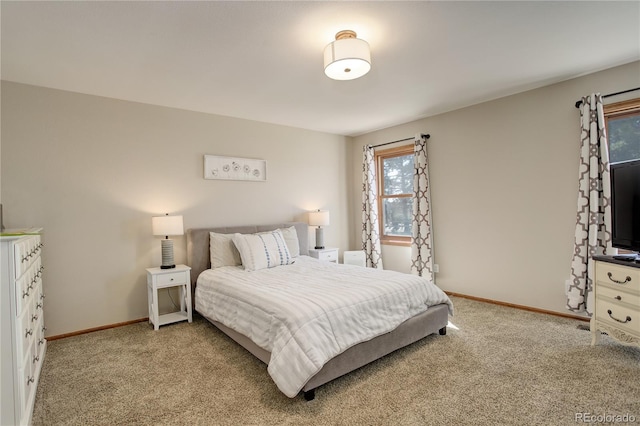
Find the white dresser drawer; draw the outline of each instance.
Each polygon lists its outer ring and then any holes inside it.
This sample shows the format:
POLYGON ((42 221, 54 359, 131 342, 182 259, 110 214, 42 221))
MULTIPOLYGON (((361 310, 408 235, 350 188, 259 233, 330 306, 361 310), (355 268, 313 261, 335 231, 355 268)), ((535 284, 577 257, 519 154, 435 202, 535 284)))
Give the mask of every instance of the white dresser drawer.
POLYGON ((27 351, 31 343, 35 338, 36 331, 32 324, 31 317, 31 305, 27 304, 24 308, 22 314, 18 317, 17 324, 17 331, 18 335, 16 339, 17 346, 16 351, 18 360, 23 361, 27 355, 26 351, 27 351))
POLYGON ((598 293, 598 298, 603 297, 609 298, 614 300, 636 306, 640 306, 640 294, 628 293, 624 291, 620 291, 616 288, 612 288, 603 286, 599 286, 597 289, 598 293))
POLYGON ((15 294, 16 302, 16 314, 19 315, 23 312, 25 305, 29 302, 31 295, 29 288, 29 279, 26 273, 21 278, 16 281, 16 289, 15 294))
POLYGON ((20 315, 24 309, 24 305, 31 300, 42 286, 42 272, 43 270, 40 257, 38 257, 22 275, 16 282, 16 314, 20 315))
POLYGON ((27 354, 22 361, 22 366, 19 370, 19 377, 21 382, 20 391, 20 398, 19 396, 21 410, 24 411, 28 401, 30 390, 33 386, 32 380, 34 380, 33 373, 33 369, 31 359, 31 346, 26 349, 27 354))
POLYGON ((40 357, 36 353, 36 348, 33 343, 27 350, 27 356, 24 360, 23 366, 20 370, 20 375, 23 385, 21 389, 21 409, 23 414, 30 411, 30 407, 33 402, 37 388, 38 379, 37 375, 40 370, 40 357))
POLYGON ((640 312, 636 309, 631 309, 626 306, 609 301, 605 299, 598 299, 596 302, 596 314, 599 320, 610 323, 619 329, 640 336, 640 312))
POLYGON ((640 293, 640 269, 622 266, 617 264, 603 262, 599 262, 597 267, 596 278, 599 284, 604 284, 610 287, 614 287, 634 292, 640 293))
POLYGON ((14 260, 15 278, 19 278, 34 262, 39 257, 42 246, 40 235, 33 235, 35 236, 18 241, 14 246, 14 260))

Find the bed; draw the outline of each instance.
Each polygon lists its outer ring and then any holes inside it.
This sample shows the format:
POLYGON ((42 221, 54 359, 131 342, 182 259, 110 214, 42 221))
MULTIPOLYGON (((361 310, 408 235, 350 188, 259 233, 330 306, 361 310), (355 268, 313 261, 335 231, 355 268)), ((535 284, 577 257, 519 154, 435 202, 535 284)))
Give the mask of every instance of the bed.
POLYGON ((302 391, 306 400, 314 399, 317 387, 436 332, 445 336, 448 317, 453 308, 450 300, 440 289, 423 281, 417 286, 418 277, 350 265, 338 265, 308 258, 308 224, 299 222, 269 225, 189 229, 187 233, 187 262, 191 269, 193 301, 197 312, 267 365, 267 370, 280 390, 290 398, 302 391), (274 251, 271 258, 277 257, 286 266, 266 267, 256 266, 240 245, 243 258, 219 257, 221 244, 232 244, 231 235, 242 234, 235 244, 253 241, 272 230, 276 245, 285 238, 289 249, 274 251), (305 307, 297 320, 304 326, 295 325, 280 314, 293 309, 284 302, 305 307), (362 296, 363 292, 384 291, 394 294, 384 296, 384 301, 362 296), (348 307, 335 305, 341 297, 322 297, 345 290, 348 307), (365 317, 360 314, 368 304, 386 311, 365 317), (315 297, 327 299, 328 306, 316 307, 315 297), (305 335, 308 325, 314 323, 320 328, 309 329, 313 339, 305 335), (277 336, 268 337, 262 333, 270 328, 277 336), (394 285, 415 287, 416 291, 399 287, 393 291, 394 285), (328 312, 338 312, 337 318, 325 317, 328 312), (396 299, 406 299, 407 306, 400 306, 396 299), (401 283, 405 278, 413 280, 410 284, 401 283), (300 355, 294 361, 286 357, 300 355), (417 298, 430 298, 429 303, 417 298), (385 321, 375 321, 378 316, 385 321), (346 336, 340 336, 340 328, 346 336))

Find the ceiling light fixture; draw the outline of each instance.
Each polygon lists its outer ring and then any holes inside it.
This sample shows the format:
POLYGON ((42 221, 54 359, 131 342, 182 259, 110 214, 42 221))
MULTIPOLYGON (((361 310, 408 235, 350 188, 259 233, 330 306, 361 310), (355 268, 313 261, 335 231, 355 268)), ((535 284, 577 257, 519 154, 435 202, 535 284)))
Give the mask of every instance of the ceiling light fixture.
POLYGON ((339 32, 335 36, 336 40, 325 47, 324 54, 324 66, 325 74, 329 77, 336 80, 350 80, 358 78, 368 73, 371 68, 370 48, 368 43, 361 39, 356 38, 356 32, 349 30, 344 30, 339 32))

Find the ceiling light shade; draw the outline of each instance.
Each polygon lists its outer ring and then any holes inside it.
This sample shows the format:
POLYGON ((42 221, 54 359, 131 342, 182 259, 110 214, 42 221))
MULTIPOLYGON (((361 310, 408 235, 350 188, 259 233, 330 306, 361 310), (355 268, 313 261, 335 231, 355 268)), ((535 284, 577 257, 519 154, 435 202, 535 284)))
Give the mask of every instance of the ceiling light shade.
POLYGON ((325 47, 324 54, 324 66, 325 74, 329 77, 336 80, 350 80, 358 78, 368 73, 371 68, 370 48, 368 43, 361 39, 356 38, 356 32, 349 30, 346 30, 336 33, 336 40, 325 47))

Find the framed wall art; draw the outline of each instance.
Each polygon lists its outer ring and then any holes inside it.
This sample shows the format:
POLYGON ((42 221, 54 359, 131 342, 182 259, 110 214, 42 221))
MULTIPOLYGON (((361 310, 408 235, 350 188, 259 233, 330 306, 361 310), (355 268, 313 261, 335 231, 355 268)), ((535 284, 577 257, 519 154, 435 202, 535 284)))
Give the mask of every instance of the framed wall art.
POLYGON ((204 179, 230 180, 259 181, 266 181, 266 160, 219 156, 211 155, 204 155, 204 179))

